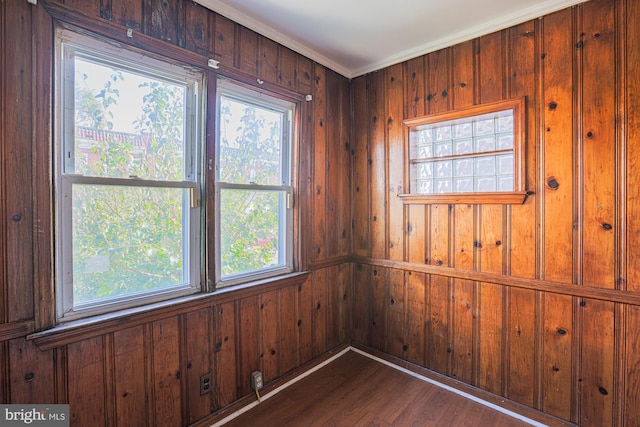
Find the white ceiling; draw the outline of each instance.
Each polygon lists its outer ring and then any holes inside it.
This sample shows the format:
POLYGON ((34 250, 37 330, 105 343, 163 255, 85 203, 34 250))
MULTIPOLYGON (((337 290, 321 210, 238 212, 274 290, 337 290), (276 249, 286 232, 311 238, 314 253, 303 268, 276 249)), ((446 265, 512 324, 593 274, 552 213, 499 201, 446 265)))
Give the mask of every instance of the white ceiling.
POLYGON ((586 0, 397 0, 392 2, 383 0, 194 0, 202 5, 223 15, 308 57, 345 76, 351 78, 442 48, 514 25, 580 3, 586 0))

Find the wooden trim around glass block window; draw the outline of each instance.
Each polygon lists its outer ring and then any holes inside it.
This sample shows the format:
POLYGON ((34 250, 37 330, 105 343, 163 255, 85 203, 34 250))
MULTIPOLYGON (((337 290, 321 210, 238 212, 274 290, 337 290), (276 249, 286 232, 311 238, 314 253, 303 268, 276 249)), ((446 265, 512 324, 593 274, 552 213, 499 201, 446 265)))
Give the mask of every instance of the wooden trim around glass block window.
MULTIPOLYGON (((474 106, 466 108, 404 120, 405 174, 405 188, 411 188, 410 160, 410 135, 412 130, 419 126, 428 125, 492 113, 507 110, 513 110, 513 132, 514 182, 513 191, 478 192, 426 193, 410 193, 397 195, 402 199, 404 204, 522 204, 530 194, 525 187, 525 174, 526 114, 526 99, 522 97, 474 106)), ((434 161, 439 160, 435 156, 434 161)))

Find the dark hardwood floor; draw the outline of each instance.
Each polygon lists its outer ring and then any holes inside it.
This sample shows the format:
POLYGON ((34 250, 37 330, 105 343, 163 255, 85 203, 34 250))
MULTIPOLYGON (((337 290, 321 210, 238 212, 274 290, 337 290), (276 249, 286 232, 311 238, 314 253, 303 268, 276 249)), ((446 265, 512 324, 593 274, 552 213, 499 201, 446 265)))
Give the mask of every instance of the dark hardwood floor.
POLYGON ((225 425, 242 427, 253 426, 455 426, 506 426, 513 427, 530 425, 519 420, 446 390, 418 379, 350 350, 341 357, 233 420, 225 425))

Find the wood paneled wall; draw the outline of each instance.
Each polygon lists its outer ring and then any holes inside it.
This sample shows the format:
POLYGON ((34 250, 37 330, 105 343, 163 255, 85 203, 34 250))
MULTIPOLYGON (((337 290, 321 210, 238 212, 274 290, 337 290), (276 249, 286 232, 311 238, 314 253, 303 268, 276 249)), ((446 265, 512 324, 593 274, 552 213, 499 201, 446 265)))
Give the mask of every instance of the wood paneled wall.
POLYGON ((188 0, 39 0, 37 7, 24 0, 0 0, 0 296, 0 403, 70 403, 72 425, 174 426, 191 424, 250 393, 249 373, 261 369, 268 383, 349 340, 351 320, 350 214, 349 81, 336 73, 188 0), (221 72, 248 82, 264 81, 263 87, 313 96, 313 102, 302 102, 299 138, 297 217, 299 270, 311 272, 251 289, 214 295, 116 319, 94 323, 34 340, 27 338, 31 333, 52 326, 54 308, 52 268, 52 168, 53 29, 60 22, 71 23, 122 41, 128 27, 134 29, 133 45, 204 64, 209 57, 221 61, 221 72), (212 372, 214 392, 200 396, 200 375, 212 372))
POLYGON ((586 3, 363 76, 352 81, 354 105, 353 234, 354 272, 354 342, 380 350, 554 416, 586 426, 640 425, 640 245, 640 204, 638 194, 640 155, 640 87, 637 76, 640 65, 640 0, 591 0, 586 3), (523 205, 403 205, 397 195, 404 192, 402 120, 482 103, 524 96, 527 100, 526 185, 532 194, 523 205))

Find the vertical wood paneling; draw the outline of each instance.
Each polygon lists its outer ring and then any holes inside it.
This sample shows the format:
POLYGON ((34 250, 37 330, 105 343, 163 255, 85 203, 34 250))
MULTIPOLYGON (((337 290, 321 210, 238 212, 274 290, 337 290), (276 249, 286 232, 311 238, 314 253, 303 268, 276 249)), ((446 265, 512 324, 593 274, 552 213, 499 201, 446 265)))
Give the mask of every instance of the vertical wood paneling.
POLYGON ((370 240, 369 225, 369 200, 368 131, 362 131, 368 128, 367 111, 367 77, 360 77, 353 80, 352 85, 354 109, 354 116, 353 121, 355 129, 360 130, 354 133, 354 147, 352 151, 353 159, 353 188, 352 229, 353 233, 352 242, 353 253, 356 255, 365 256, 369 255, 370 240))
MULTIPOLYGON (((296 368, 332 346, 346 341, 350 336, 351 273, 348 265, 335 265, 329 274, 309 282, 213 307, 155 318, 152 322, 130 328, 123 324, 122 329, 92 338, 84 338, 60 349, 41 351, 32 341, 21 339, 1 343, 0 369, 3 375, 0 399, 35 403, 68 402, 72 406, 72 423, 80 425, 174 425, 191 424, 249 392, 248 372, 262 368, 267 381, 296 368), (213 393, 199 394, 200 375, 213 371, 213 393), (321 312, 315 312, 317 296, 323 301, 321 312), (329 341, 318 335, 331 333, 329 341), (326 324, 319 332, 312 326, 326 324)), ((53 309, 42 304, 34 315, 34 299, 51 300, 44 288, 52 283, 50 263, 51 171, 52 21, 45 8, 22 2, 1 4, 0 90, 2 110, 0 174, 4 177, 0 191, 2 227, 0 321, 36 321, 38 325, 50 326, 53 322, 53 309), (40 289, 37 298, 33 295, 34 281, 40 289), (40 240, 34 244, 34 232, 40 240)), ((307 94, 314 84, 313 103, 331 109, 331 117, 322 116, 322 124, 307 122, 301 124, 299 165, 303 169, 318 148, 310 136, 320 132, 331 136, 330 152, 316 165, 333 179, 322 188, 326 200, 318 204, 319 218, 336 217, 337 229, 312 231, 305 212, 300 213, 297 226, 313 243, 315 234, 324 239, 322 258, 349 255, 351 247, 350 216, 350 81, 275 43, 195 3, 158 0, 107 0, 100 2, 67 0, 58 2, 71 12, 111 21, 188 50, 220 60, 227 70, 236 68, 249 75, 307 94), (324 74, 317 82, 315 69, 324 74), (329 72, 331 89, 325 84, 329 72)), ((300 201, 311 200, 302 183, 300 201)), ((306 268, 306 253, 299 261, 306 268)))
POLYGON ((182 424, 181 413, 181 379, 179 343, 179 323, 177 317, 154 322, 152 327, 153 357, 153 376, 152 380, 154 404, 153 409, 157 423, 167 425, 178 425, 182 424))
POLYGON ((313 341, 313 356, 316 357, 324 353, 327 349, 327 317, 328 313, 327 282, 327 273, 326 268, 313 272, 312 289, 312 309, 313 341))
POLYGON ((211 352, 213 336, 211 316, 212 312, 210 308, 206 308, 184 315, 185 323, 183 330, 185 350, 185 358, 182 369, 186 369, 185 375, 186 387, 186 399, 188 403, 188 423, 192 423, 206 416, 211 412, 213 391, 203 395, 200 394, 200 379, 203 374, 212 373, 212 367, 211 352))
POLYGON ((545 294, 544 301, 543 362, 543 390, 542 411, 566 420, 570 420, 571 410, 571 399, 574 392, 572 385, 572 367, 575 362, 572 358, 572 342, 574 333, 572 312, 573 302, 571 297, 549 294, 545 294))
POLYGON ((237 350, 239 358, 239 365, 237 382, 240 397, 252 392, 250 385, 250 376, 251 372, 261 369, 260 356, 261 351, 260 338, 258 331, 259 325, 259 297, 248 297, 240 300, 240 304, 237 321, 239 326, 237 327, 240 337, 240 342, 237 350))
POLYGON ((345 200, 344 196, 340 197, 341 191, 345 188, 344 184, 345 172, 341 167, 341 158, 345 152, 341 137, 341 125, 342 115, 340 97, 340 80, 334 72, 327 70, 326 75, 326 105, 334 107, 326 109, 327 126, 326 153, 326 181, 325 185, 326 201, 326 208, 323 216, 329 220, 326 229, 326 255, 328 259, 340 255, 339 248, 342 236, 346 234, 346 224, 342 221, 342 217, 339 213, 345 200))
POLYGON ((185 22, 184 26, 185 36, 185 47, 189 50, 207 56, 209 51, 210 29, 209 24, 211 21, 210 16, 200 4, 193 2, 186 2, 184 5, 184 12, 185 22))
POLYGON ((525 134, 526 141, 525 152, 526 166, 525 177, 526 189, 534 194, 528 197, 524 204, 510 206, 511 211, 510 244, 510 274, 521 277, 536 278, 536 262, 532 262, 536 257, 536 221, 530 220, 536 217, 537 161, 538 129, 537 86, 536 82, 539 77, 536 72, 540 46, 536 46, 536 42, 540 37, 534 20, 512 28, 508 33, 510 37, 508 60, 510 65, 507 74, 510 78, 509 82, 509 97, 526 97, 526 115, 528 124, 525 134))
POLYGON ((384 72, 375 72, 368 75, 369 137, 371 144, 369 152, 370 158, 370 186, 371 208, 369 216, 371 226, 371 255, 375 258, 386 258, 387 254, 386 214, 387 206, 387 177, 386 162, 387 146, 386 139, 385 110, 386 84, 384 72))
POLYGON ((279 332, 278 298, 277 291, 272 291, 267 293, 262 294, 260 298, 260 321, 261 353, 260 355, 264 382, 268 383, 277 377, 279 373, 279 368, 278 364, 279 354, 278 340, 279 332))
POLYGON ((311 360, 313 356, 313 326, 312 285, 312 277, 310 276, 304 283, 298 286, 298 294, 299 326, 298 330, 300 346, 299 348, 300 356, 300 363, 302 364, 311 360))
MULTIPOLYGON (((537 366, 535 361, 539 360, 536 345, 538 314, 539 307, 535 292, 512 289, 508 295, 509 318, 507 335, 508 345, 508 397, 523 404, 534 407, 536 391, 536 372, 537 366)), ((529 96, 526 109, 529 124, 526 134, 526 189, 535 192, 536 185, 536 147, 538 123, 536 102, 536 41, 538 36, 535 22, 528 22, 509 30, 509 52, 508 61, 510 65, 507 74, 510 78, 509 83, 509 97, 529 96)), ((535 196, 528 198, 524 204, 510 206, 510 225, 509 274, 520 277, 536 277, 536 253, 536 221, 530 220, 537 216, 536 201, 535 196)))
POLYGON ((276 42, 264 37, 259 37, 258 52, 258 75, 262 80, 274 83, 278 82, 277 76, 278 72, 277 66, 278 64, 278 46, 276 42))
MULTIPOLYGON (((111 0, 111 19, 115 22, 119 24, 135 30, 142 30, 143 14, 143 6, 144 2, 140 1, 120 0, 111 0)), ((92 3, 97 4, 97 1, 92 3)), ((92 2, 86 2, 87 4, 92 2)))
MULTIPOLYGON (((233 67, 235 59, 234 51, 235 35, 235 25, 232 21, 221 15, 216 14, 214 26, 215 30, 215 35, 213 42, 215 58, 228 67, 233 67)), ((212 46, 210 41, 210 48, 212 46)))
MULTIPOLYGON (((478 382, 479 386, 496 394, 502 394, 504 381, 502 368, 508 360, 504 360, 504 300, 504 287, 481 282, 479 289, 479 319, 478 330, 479 340, 478 359, 479 363, 478 382)), ((505 207, 497 205, 483 205, 477 209, 479 238, 475 245, 480 271, 503 273, 503 252, 505 207)), ((503 32, 481 37, 478 43, 479 52, 476 66, 479 100, 484 103, 502 99, 504 94, 503 32)))
POLYGON ((371 346, 376 349, 384 351, 386 344, 386 316, 387 286, 387 282, 389 279, 389 270, 385 268, 376 267, 372 269, 372 275, 370 284, 371 290, 370 334, 371 346))
POLYGON ((24 2, 4 6, 5 18, 8 28, 3 30, 3 52, 5 67, 2 73, 5 100, 3 115, 3 163, 0 168, 4 190, 4 205, 5 249, 6 308, 8 321, 18 321, 32 318, 34 313, 33 306, 34 297, 33 288, 34 265, 31 253, 33 241, 32 234, 33 220, 31 208, 32 197, 31 175, 25 172, 31 169, 32 150, 30 138, 33 126, 32 112, 32 87, 30 72, 32 65, 32 56, 23 54, 28 48, 22 42, 31 40, 32 23, 30 10, 31 6, 24 2))
MULTIPOLYGON (((449 278, 434 275, 430 277, 429 294, 429 326, 427 348, 427 358, 430 368, 440 373, 448 374, 450 370, 450 363, 451 350, 449 340, 450 317, 449 313, 450 303, 449 278)), ((451 64, 450 57, 451 49, 444 49, 426 55, 425 60, 427 72, 427 76, 425 89, 428 113, 432 114, 449 110, 450 106, 449 89, 450 91, 451 64)), ((439 266, 449 266, 449 217, 450 213, 448 205, 431 205, 426 207, 427 256, 424 263, 439 266)))
POLYGON ((171 2, 163 0, 145 0, 145 4, 149 5, 150 9, 150 14, 145 14, 144 17, 146 21, 144 25, 145 33, 153 37, 181 47, 184 47, 184 27, 180 24, 184 22, 183 13, 183 8, 184 2, 171 2))
POLYGON ((72 344, 67 347, 67 371, 69 380, 68 391, 68 400, 73 403, 70 407, 69 419, 73 425, 83 425, 100 426, 105 425, 104 403, 105 399, 104 386, 105 382, 104 371, 104 355, 102 337, 98 337, 72 344))
POLYGON ((389 275, 386 304, 386 317, 385 322, 387 330, 387 338, 385 351, 390 354, 397 357, 404 357, 405 352, 404 347, 404 336, 403 332, 405 307, 405 291, 406 287, 404 273, 402 270, 390 270, 389 275))
POLYGON ((449 56, 452 49, 444 49, 428 54, 425 58, 428 75, 426 90, 427 111, 431 114, 446 111, 450 108, 449 96, 450 84, 449 79, 450 73, 449 64, 450 66, 449 56))
POLYGON ((615 211, 615 173, 616 169, 615 122, 615 78, 602 79, 600 76, 613 73, 615 37, 614 22, 615 10, 611 1, 595 0, 583 4, 581 37, 578 42, 581 46, 582 68, 582 122, 580 138, 582 142, 583 199, 582 214, 583 221, 582 258, 583 266, 582 283, 587 286, 614 288, 614 271, 616 258, 614 252, 616 226, 615 211))
MULTIPOLYGON (((327 161, 327 133, 326 129, 327 113, 326 104, 323 97, 319 97, 314 100, 313 110, 314 112, 314 147, 313 160, 314 164, 313 175, 313 232, 314 237, 313 250, 310 256, 311 260, 317 260, 326 258, 327 226, 327 174, 328 170, 327 161)), ((315 67, 314 84, 314 93, 325 93, 327 88, 326 77, 326 68, 319 66, 315 67)))
POLYGON ((279 72, 278 76, 278 80, 281 85, 287 88, 292 89, 296 87, 296 59, 297 55, 289 49, 282 46, 279 47, 279 63, 278 68, 279 72))
POLYGON ((406 273, 406 281, 407 285, 406 296, 407 302, 405 312, 406 319, 405 336, 404 341, 407 348, 405 357, 410 362, 422 365, 425 365, 425 307, 427 302, 426 298, 425 275, 421 273, 414 273, 410 271, 406 273))
POLYGON ((355 264, 353 268, 353 289, 354 299, 357 303, 352 304, 353 331, 352 336, 353 342, 370 345, 369 337, 370 311, 371 298, 370 293, 371 270, 370 266, 361 264, 355 264))
POLYGON ((298 324, 299 309, 296 302, 297 287, 293 286, 289 286, 282 289, 278 292, 279 319, 280 331, 278 339, 279 341, 279 360, 278 364, 279 368, 279 376, 289 372, 299 364, 299 357, 298 350, 299 346, 297 322, 298 324))
MULTIPOLYGON (((451 327, 453 336, 451 362, 451 375, 458 380, 468 383, 472 382, 472 367, 474 350, 473 331, 474 318, 473 314, 474 300, 474 284, 470 281, 454 279, 452 285, 452 298, 450 308, 453 318, 451 327)), ((452 59, 452 108, 464 108, 473 105, 475 88, 474 67, 474 41, 469 41, 453 47, 451 51, 452 59)), ((468 270, 474 270, 474 207, 470 205, 454 205, 452 213, 453 217, 453 236, 450 244, 454 258, 449 262, 453 267, 468 270)))
MULTIPOLYGON (((314 94, 314 108, 323 103, 324 116, 302 117, 300 188, 312 190, 300 196, 304 259, 321 240, 324 252, 310 257, 318 261, 352 253, 363 256, 473 270, 553 281, 613 289, 616 274, 628 270, 627 282, 619 287, 638 292, 640 256, 635 244, 640 234, 636 145, 640 132, 638 84, 633 76, 639 65, 640 2, 636 0, 594 0, 519 26, 420 57, 350 82, 309 60, 195 4, 157 0, 65 1, 63 6, 93 17, 107 19, 201 54, 209 52, 225 65, 293 90, 314 94), (404 162, 401 119, 516 96, 527 96, 527 189, 535 192, 523 206, 502 207, 457 205, 450 211, 446 207, 402 206, 394 197, 403 178, 398 167, 404 162), (316 169, 324 176, 321 199, 316 201, 316 169), (349 154, 353 159, 352 183, 348 184, 349 154), (318 217, 326 224, 314 229, 318 217), (318 133, 326 144, 317 145, 318 133)), ((216 306, 213 318, 207 309, 173 316, 44 352, 23 338, 1 343, 0 368, 8 379, 0 389, 0 399, 71 402, 73 425, 106 425, 115 421, 157 425, 191 423, 208 414, 210 402, 220 408, 249 393, 248 373, 260 367, 273 379, 346 339, 352 330, 353 342, 378 348, 499 394, 583 425, 639 424, 638 399, 640 313, 635 306, 616 307, 612 302, 586 299, 583 307, 571 296, 522 290, 484 283, 473 289, 474 283, 369 265, 341 265, 315 271, 304 284, 216 306), (215 394, 199 396, 196 385, 213 357, 215 394)), ((52 23, 41 7, 21 2, 2 4, 1 102, 2 144, 0 201, 2 277, 0 320, 21 321, 34 319, 33 282, 45 283, 51 273, 40 269, 49 261, 31 256, 50 241, 33 242, 35 220, 45 220, 48 188, 47 143, 50 88, 50 40, 40 40, 52 23)))
POLYGON ((7 379, 0 384, 0 401, 5 402, 10 402, 10 387, 9 383, 10 377, 9 371, 10 372, 8 360, 9 358, 9 343, 5 341, 0 342, 0 373, 2 373, 2 377, 7 379))
POLYGON ((214 394, 215 407, 219 408, 223 407, 230 403, 238 397, 237 380, 237 376, 238 366, 237 362, 236 321, 236 302, 229 302, 215 307, 214 334, 215 339, 214 350, 214 367, 213 380, 215 385, 214 394))
MULTIPOLYGON (((34 33, 32 37, 31 48, 38 53, 34 59, 32 78, 37 90, 33 91, 34 119, 32 137, 32 162, 31 175, 33 182, 33 191, 37 196, 33 199, 34 241, 33 255, 34 261, 34 301, 52 301, 55 297, 51 276, 53 272, 53 250, 50 240, 52 232, 53 221, 50 216, 53 197, 52 184, 49 180, 39 180, 38 177, 52 177, 52 165, 50 161, 53 150, 52 132, 50 128, 52 120, 53 84, 53 65, 50 59, 53 54, 53 20, 43 8, 32 8, 34 33)), ((36 329, 42 329, 55 325, 55 306, 52 304, 34 303, 36 329)), ((4 259, 0 248, 0 260, 4 259)), ((0 284, 0 296, 4 287, 0 284)), ((2 191, 0 191, 0 200, 2 200, 2 191)), ((2 315, 0 307, 0 320, 2 315)), ((4 109, 0 105, 0 111, 4 109)))
MULTIPOLYGON (((297 90, 303 94, 307 94, 310 93, 310 88, 312 87, 313 73, 314 63, 309 59, 303 56, 297 55, 296 58, 296 67, 295 74, 297 85, 297 90)), ((344 78, 343 81, 347 81, 344 78)))
POLYGON ((479 305, 480 305, 478 333, 479 337, 479 359, 478 386, 495 394, 501 394, 503 381, 502 369, 504 361, 502 356, 503 344, 503 340, 502 317, 504 312, 503 299, 503 286, 486 283, 481 283, 480 286, 479 305))
MULTIPOLYGON (((626 83, 626 121, 627 147, 626 151, 629 155, 626 160, 627 179, 626 216, 626 233, 627 275, 626 289, 633 292, 640 292, 640 245, 631 243, 640 241, 640 198, 633 189, 640 188, 640 174, 629 172, 640 170, 640 156, 632 154, 640 152, 640 109, 631 107, 640 105, 640 81, 636 78, 627 78, 626 83)), ((633 76, 640 65, 640 37, 626 37, 626 67, 625 71, 627 76, 633 76)), ((640 2, 633 0, 626 0, 627 34, 638 34, 640 30, 640 2)))
POLYGON ((328 299, 329 304, 328 317, 327 346, 329 350, 347 341, 349 337, 349 325, 348 320, 350 315, 349 311, 351 306, 348 285, 350 279, 349 268, 347 264, 341 264, 327 269, 328 299))
MULTIPOLYGON (((449 310, 450 306, 449 289, 449 278, 442 276, 432 275, 430 279, 430 320, 429 324, 430 330, 427 356, 430 361, 430 368, 446 375, 449 371, 449 361, 451 352, 449 340, 449 310)), ((449 205, 431 205, 429 219, 430 230, 429 241, 430 245, 429 252, 429 264, 439 266, 449 267, 449 205)))
POLYGON ((535 383, 535 359, 539 355, 535 352, 536 326, 536 294, 532 291, 512 288, 508 304, 510 321, 508 325, 509 357, 509 382, 507 387, 509 398, 530 407, 534 407, 534 401, 535 383))
POLYGON ((144 348, 144 336, 142 327, 135 327, 114 333, 114 365, 116 420, 118 425, 127 425, 125 424, 144 426, 149 418, 146 395, 146 388, 147 380, 141 367, 145 365, 144 348))
POLYGON ((10 383, 11 403, 54 403, 54 369, 51 350, 44 352, 40 351, 34 343, 23 338, 8 341, 9 355, 9 362, 10 383))
POLYGON ((401 64, 386 69, 386 97, 388 151, 387 155, 388 181, 388 227, 389 239, 388 243, 389 259, 401 261, 404 259, 404 206, 398 195, 405 193, 403 167, 404 169, 404 139, 402 122, 404 105, 403 98, 404 89, 403 68, 401 64))
POLYGON ((573 213, 569 208, 572 204, 574 188, 573 169, 573 144, 569 143, 567 135, 572 135, 573 118, 572 87, 572 79, 573 69, 571 60, 573 51, 572 40, 572 10, 568 9, 545 17, 543 24, 543 51, 542 70, 543 90, 544 131, 542 136, 543 172, 545 186, 543 192, 543 220, 544 270, 544 278, 558 281, 571 282, 573 278, 573 213))
POLYGON ((352 276, 351 272, 353 264, 345 263, 338 266, 339 274, 339 282, 337 295, 338 299, 336 306, 334 309, 337 314, 337 323, 339 324, 338 335, 339 344, 347 343, 350 342, 352 333, 351 312, 353 307, 352 276))
POLYGON ((237 34, 239 38, 238 42, 239 48, 239 69, 251 75, 258 75, 258 35, 254 32, 242 26, 238 26, 238 30, 237 34))
MULTIPOLYGON (((5 203, 6 197, 4 184, 0 188, 0 230, 0 323, 6 322, 8 317, 7 306, 7 300, 8 284, 6 280, 6 215, 7 215, 5 203)), ((6 37, 5 33, 7 26, 3 23, 7 22, 6 10, 7 8, 7 3, 0 3, 0 19, 3 25, 0 28, 0 66, 3 72, 0 78, 0 111, 6 111, 6 107, 7 99, 5 93, 6 84, 8 83, 5 77, 5 70, 7 70, 6 43, 6 37)), ((7 368, 4 357, 7 344, 3 343, 0 344, 0 368, 4 374, 7 368)), ((2 182, 6 182, 5 173, 5 155, 0 151, 0 178, 2 182)), ((4 398, 5 394, 8 394, 8 385, 5 381, 0 388, 0 398, 4 398)), ((5 132, 0 130, 0 149, 4 151, 5 141, 5 132)), ((0 114, 0 129, 6 130, 5 114, 0 114)))
POLYGON ((90 16, 100 16, 100 2, 96 1, 93 2, 84 0, 58 0, 59 3, 63 3, 65 6, 74 10, 77 10, 90 16))
POLYGON ((580 410, 581 410, 580 425, 587 426, 603 426, 613 425, 614 373, 614 303, 595 300, 582 300, 580 304, 583 322, 583 337, 581 343, 581 359, 582 367, 579 380, 580 410))
POLYGON ((473 105, 474 101, 474 70, 473 66, 474 60, 474 41, 472 40, 451 47, 452 65, 452 80, 451 85, 452 89, 451 100, 453 108, 461 108, 473 105))
POLYGON ((624 402, 620 402, 624 409, 624 414, 627 425, 640 425, 640 405, 637 404, 640 402, 640 307, 636 306, 628 308, 626 320, 626 327, 623 333, 627 343, 626 350, 624 355, 625 367, 623 374, 625 379, 624 390, 624 402))
MULTIPOLYGON (((426 78, 425 63, 424 56, 405 62, 406 72, 405 70, 406 81, 404 98, 405 102, 404 108, 405 114, 405 118, 413 118, 421 116, 426 113, 425 102, 425 84, 426 78)), ((405 259, 411 262, 421 263, 425 263, 426 253, 425 240, 426 232, 425 228, 426 216, 426 211, 425 206, 419 205, 409 205, 407 216, 406 225, 405 259)), ((355 129, 358 129, 358 122, 354 123, 355 129)))
POLYGON ((351 185, 345 187, 346 182, 351 183, 351 151, 353 146, 351 133, 352 115, 350 94, 351 90, 350 82, 345 79, 340 79, 340 108, 341 112, 340 119, 340 140, 341 154, 339 157, 337 166, 338 170, 342 172, 343 182, 339 185, 339 189, 336 193, 336 197, 340 199, 340 204, 337 217, 340 224, 341 224, 338 248, 338 253, 341 255, 351 254, 352 231, 350 217, 351 219, 351 185))

